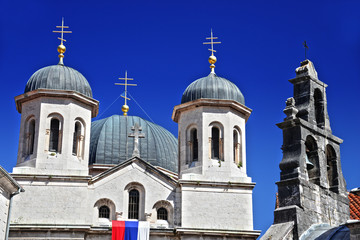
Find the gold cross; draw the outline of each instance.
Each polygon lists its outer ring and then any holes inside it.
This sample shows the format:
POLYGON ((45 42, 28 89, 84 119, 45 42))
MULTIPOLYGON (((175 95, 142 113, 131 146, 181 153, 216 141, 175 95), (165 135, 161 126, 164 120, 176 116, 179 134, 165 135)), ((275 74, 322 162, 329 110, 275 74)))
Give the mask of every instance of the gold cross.
POLYGON ((60 38, 58 37, 59 40, 61 40, 61 44, 59 45, 63 45, 64 44, 62 43, 67 41, 65 40, 63 35, 65 34, 63 33, 72 33, 72 31, 64 31, 64 28, 66 28, 66 29, 70 27, 68 26, 64 26, 64 18, 62 18, 62 25, 60 26, 56 26, 56 28, 61 28, 61 31, 52 31, 55 33, 61 33, 61 37, 60 38))
POLYGON ((211 41, 209 42, 203 42, 203 44, 211 44, 211 49, 207 49, 210 51, 211 51, 213 57, 214 54, 213 53, 217 51, 215 49, 214 51, 213 45, 216 44, 221 44, 221 42, 216 42, 212 41, 219 38, 217 37, 213 37, 213 33, 211 28, 211 37, 207 37, 206 39, 211 41))
POLYGON ((128 98, 127 97, 127 86, 137 86, 137 84, 130 84, 126 82, 129 80, 135 80, 132 78, 128 78, 127 75, 127 71, 125 71, 125 78, 119 78, 119 80, 125 80, 125 83, 115 83, 115 85, 124 85, 125 87, 125 96, 120 95, 122 96, 120 97, 123 97, 125 100, 125 104, 123 105, 127 105, 127 100, 131 100, 128 98))

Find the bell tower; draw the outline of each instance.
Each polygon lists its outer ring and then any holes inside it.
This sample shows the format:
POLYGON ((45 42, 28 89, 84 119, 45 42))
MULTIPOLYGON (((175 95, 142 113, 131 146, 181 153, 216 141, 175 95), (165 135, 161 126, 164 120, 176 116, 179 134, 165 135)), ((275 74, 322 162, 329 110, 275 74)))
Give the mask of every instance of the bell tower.
POLYGON ((210 74, 191 83, 184 91, 180 105, 175 106, 172 117, 178 124, 179 163, 179 182, 181 186, 181 201, 182 211, 180 215, 181 227, 188 229, 194 228, 199 229, 218 229, 235 230, 237 238, 246 231, 254 239, 258 238, 259 232, 253 230, 252 195, 252 190, 255 185, 247 175, 246 168, 246 155, 245 126, 252 110, 245 106, 244 96, 235 84, 224 78, 217 76, 214 72, 216 60, 214 53, 213 45, 221 42, 213 42, 218 38, 211 35, 208 39, 211 45, 209 61, 211 70, 210 74))
POLYGON ((297 239, 311 226, 315 224, 327 224, 331 226, 343 224, 349 217, 349 211, 345 180, 342 174, 340 156, 340 144, 344 141, 332 134, 329 117, 327 111, 326 84, 319 80, 313 63, 309 60, 304 60, 296 70, 296 77, 288 81, 294 85, 294 96, 286 100, 286 107, 284 111, 286 118, 277 125, 283 132, 283 158, 279 165, 281 171, 278 186, 278 199, 279 205, 274 214, 274 223, 265 235, 263 239, 267 237, 277 224, 285 224, 282 228, 287 224, 293 225, 293 239, 297 239))
POLYGON ((63 35, 72 31, 63 31, 68 27, 64 25, 64 20, 61 26, 56 26, 62 30, 53 32, 61 33, 61 44, 57 47, 60 59, 58 64, 42 68, 33 74, 26 84, 24 93, 15 98, 16 106, 19 113, 21 113, 21 120, 17 164, 13 171, 14 174, 66 175, 73 175, 88 176, 88 166, 91 118, 96 116, 98 112, 98 101, 92 98, 92 93, 90 85, 84 76, 79 72, 72 68, 65 66, 63 62, 65 50, 63 35))

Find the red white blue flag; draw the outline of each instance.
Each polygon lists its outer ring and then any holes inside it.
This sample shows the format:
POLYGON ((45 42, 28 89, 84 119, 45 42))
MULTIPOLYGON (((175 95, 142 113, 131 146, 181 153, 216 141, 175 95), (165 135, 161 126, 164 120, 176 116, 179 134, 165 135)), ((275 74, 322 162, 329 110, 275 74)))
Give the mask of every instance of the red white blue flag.
POLYGON ((112 221, 112 240, 149 240, 149 222, 144 221, 112 221))

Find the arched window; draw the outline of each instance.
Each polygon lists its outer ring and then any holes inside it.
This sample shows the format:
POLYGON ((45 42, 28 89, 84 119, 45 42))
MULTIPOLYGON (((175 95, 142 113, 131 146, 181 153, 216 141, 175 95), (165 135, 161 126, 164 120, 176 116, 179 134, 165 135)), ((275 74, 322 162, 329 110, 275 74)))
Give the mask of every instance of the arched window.
POLYGON ((337 164, 337 160, 336 153, 334 149, 331 145, 327 145, 326 148, 327 169, 327 177, 328 181, 329 189, 335 192, 338 192, 337 185, 338 187, 338 181, 337 164))
POLYGON ((212 145, 211 150, 212 148, 212 155, 211 153, 212 159, 220 159, 220 131, 218 127, 212 127, 211 132, 211 141, 212 145))
POLYGON ((166 220, 167 222, 168 218, 168 213, 166 209, 162 207, 158 209, 157 212, 157 219, 160 220, 166 220))
POLYGON ((50 124, 50 136, 49 151, 51 151, 58 152, 59 148, 59 134, 60 122, 58 119, 54 118, 52 118, 50 124))
POLYGON ((310 183, 311 182, 319 185, 320 183, 320 176, 319 163, 318 148, 315 139, 311 136, 307 136, 305 143, 305 149, 306 153, 305 157, 307 170, 310 183))
POLYGON ((236 128, 234 128, 233 133, 233 152, 234 158, 233 160, 235 164, 239 167, 242 167, 241 147, 241 136, 240 131, 236 128))
POLYGON ((129 197, 128 214, 128 218, 131 219, 139 219, 139 205, 140 195, 138 190, 134 189, 133 189, 129 191, 129 197))
POLYGON ((31 119, 28 125, 28 129, 27 144, 27 155, 29 155, 33 154, 34 149, 35 133, 35 119, 31 119))
POLYGON ((198 143, 197 132, 197 128, 196 130, 195 128, 191 130, 191 160, 194 161, 198 161, 198 143))
POLYGON ((109 219, 110 217, 110 210, 108 206, 101 206, 99 209, 99 218, 105 218, 109 219))
POLYGON ((81 133, 82 129, 81 128, 81 124, 80 122, 76 122, 75 124, 73 136, 73 152, 72 150, 73 155, 80 156, 81 156, 80 150, 81 152, 81 146, 82 138, 81 133))
POLYGON ((324 117, 325 119, 324 112, 324 102, 322 94, 320 90, 319 89, 315 89, 314 95, 314 99, 315 117, 317 126, 321 128, 324 128, 324 121, 325 123, 324 117))

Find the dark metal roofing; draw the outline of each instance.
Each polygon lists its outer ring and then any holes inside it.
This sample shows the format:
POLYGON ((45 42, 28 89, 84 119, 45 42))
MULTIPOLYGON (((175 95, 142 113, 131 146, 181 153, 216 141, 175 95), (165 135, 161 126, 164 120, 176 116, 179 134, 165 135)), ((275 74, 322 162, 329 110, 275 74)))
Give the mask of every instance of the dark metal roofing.
POLYGON ((147 121, 137 116, 127 116, 113 115, 113 116, 93 122, 91 128, 90 157, 89 164, 119 164, 131 158, 134 147, 134 138, 127 136, 132 132, 131 127, 138 123, 142 128, 141 133, 145 133, 145 138, 140 138, 139 142, 140 158, 145 161, 155 166, 159 166, 174 172, 177 172, 178 168, 178 147, 177 139, 169 131, 158 125, 147 121))
POLYGON ((244 96, 236 85, 230 81, 224 78, 218 77, 215 73, 211 73, 206 77, 201 78, 193 82, 187 87, 182 96, 181 103, 184 103, 199 99, 214 99, 229 100, 233 100, 245 105, 244 96))
POLYGON ((319 225, 314 225, 312 226, 306 231, 301 235, 300 240, 336 240, 350 240, 350 232, 349 228, 344 225, 342 225, 335 227, 331 228, 329 225, 325 224, 317 224, 319 225))
POLYGON ((38 89, 48 89, 65 90, 69 90, 76 91, 89 97, 92 97, 92 91, 90 85, 86 79, 81 73, 74 69, 63 65, 57 64, 59 65, 54 65, 45 67, 40 69, 33 74, 28 81, 26 85, 24 93, 32 91, 38 89))

